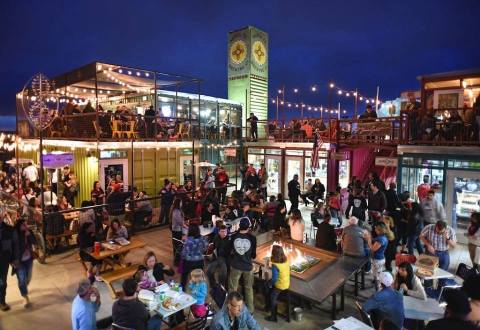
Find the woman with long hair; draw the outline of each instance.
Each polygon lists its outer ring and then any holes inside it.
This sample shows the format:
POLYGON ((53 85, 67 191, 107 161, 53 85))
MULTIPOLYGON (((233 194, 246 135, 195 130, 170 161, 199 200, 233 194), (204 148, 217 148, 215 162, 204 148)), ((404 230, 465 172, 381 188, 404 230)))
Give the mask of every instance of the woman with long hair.
POLYGON ((115 218, 111 222, 110 226, 107 232, 107 236, 106 237, 107 241, 114 240, 118 238, 121 238, 128 239, 128 232, 125 226, 120 223, 119 219, 115 218))
POLYGON ((305 223, 302 217, 300 210, 296 209, 294 209, 288 221, 288 224, 290 228, 290 233, 291 237, 293 240, 303 242, 303 239, 305 227, 305 223))
POLYGON ((472 212, 470 220, 470 224, 467 231, 468 247, 469 252, 472 264, 475 268, 478 268, 478 263, 480 256, 476 255, 480 247, 480 212, 472 212))
POLYGON ((207 241, 201 236, 199 226, 195 224, 191 224, 188 229, 188 235, 182 249, 183 269, 181 280, 182 287, 185 288, 186 283, 190 272, 194 269, 204 269, 204 256, 203 254, 206 249, 208 245, 207 241))
POLYGON ((278 245, 272 245, 272 252, 270 260, 272 271, 271 286, 268 287, 269 291, 266 299, 266 309, 271 311, 270 316, 266 317, 266 320, 274 322, 277 322, 277 299, 279 295, 282 291, 287 290, 290 286, 290 265, 288 260, 283 250, 282 246, 278 245))
POLYGON ((105 193, 101 187, 100 182, 98 181, 94 181, 93 188, 91 192, 91 199, 95 204, 96 205, 100 205, 105 203, 105 193))
POLYGON ((411 264, 407 262, 402 262, 397 268, 397 273, 395 277, 394 284, 394 288, 399 291, 403 291, 403 294, 409 296, 424 300, 428 299, 420 279, 415 275, 413 268, 411 264))
POLYGON ((184 224, 185 217, 182 208, 182 199, 178 197, 174 199, 172 206, 170 210, 169 217, 171 225, 172 237, 172 242, 174 258, 174 265, 178 266, 181 257, 182 239, 182 232, 184 224))

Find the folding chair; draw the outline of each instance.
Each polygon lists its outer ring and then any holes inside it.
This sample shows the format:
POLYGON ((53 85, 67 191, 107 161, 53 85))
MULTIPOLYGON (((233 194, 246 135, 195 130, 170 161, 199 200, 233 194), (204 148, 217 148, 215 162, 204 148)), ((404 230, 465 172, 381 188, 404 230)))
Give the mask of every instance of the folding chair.
POLYGON ((373 328, 373 323, 370 316, 367 312, 364 311, 362 307, 358 301, 355 301, 355 304, 359 312, 363 323, 373 328))

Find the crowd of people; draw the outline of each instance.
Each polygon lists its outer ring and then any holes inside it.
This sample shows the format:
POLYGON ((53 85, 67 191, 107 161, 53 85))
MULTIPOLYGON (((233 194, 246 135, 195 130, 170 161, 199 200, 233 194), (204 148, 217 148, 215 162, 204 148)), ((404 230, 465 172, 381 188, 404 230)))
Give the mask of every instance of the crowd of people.
MULTIPOLYGON (((241 167, 242 182, 241 189, 227 196, 229 177, 220 163, 213 169, 205 168, 199 190, 194 190, 191 181, 178 186, 166 179, 160 193, 161 199, 159 223, 169 225, 172 235, 172 266, 160 263, 153 252, 149 252, 134 277, 123 282, 124 296, 113 304, 112 315, 114 323, 125 327, 157 329, 161 321, 150 317, 136 297, 138 290, 157 286, 180 271, 180 286, 197 300, 191 311, 194 318, 204 318, 210 309, 207 304, 208 297, 216 297, 217 310, 211 329, 257 329, 258 325, 252 316, 257 304, 254 294, 256 246, 256 236, 259 232, 272 231, 296 241, 310 243, 299 202, 303 200, 305 206, 312 203, 311 223, 315 230, 314 245, 319 248, 338 252, 351 257, 370 259, 364 271, 372 272, 376 293, 363 304, 363 309, 371 314, 377 325, 390 321, 400 329, 404 323, 403 296, 407 295, 420 299, 427 299, 426 290, 409 262, 404 262, 395 267, 393 262, 397 253, 430 255, 438 257, 440 269, 448 270, 450 262, 449 250, 455 248, 457 240, 455 230, 447 224, 445 211, 427 175, 415 191, 419 201, 414 201, 408 191, 398 193, 394 182, 386 186, 375 172, 369 173, 365 182, 353 178, 347 188, 328 192, 319 179, 306 181, 302 191, 297 174, 288 183, 288 195, 291 205, 289 210, 282 194, 270 196, 267 189, 267 172, 263 163, 258 170, 251 164, 241 167), (206 235, 202 235, 202 228, 213 229, 206 235), (210 255, 212 260, 205 262, 205 255, 210 255)), ((6 211, 1 216, 0 230, 2 243, 0 290, 0 309, 6 311, 10 308, 5 299, 8 265, 13 265, 21 294, 25 299, 25 308, 31 307, 28 291, 35 251, 36 237, 28 225, 42 204, 54 210, 66 210, 74 204, 70 193, 78 190, 75 174, 66 166, 57 182, 50 181, 43 192, 38 189, 38 173, 32 163, 22 171, 22 178, 18 179, 15 171, 0 174, 2 193, 20 197, 24 206, 17 218, 6 211)), ((82 209, 79 215, 78 245, 81 259, 88 265, 86 280, 81 282, 72 309, 72 326, 76 329, 90 329, 81 324, 93 324, 101 300, 94 283, 101 280, 100 263, 88 253, 93 250, 95 242, 120 238, 129 239, 133 232, 125 227, 125 205, 134 205, 134 223, 152 216, 152 207, 144 190, 125 192, 121 176, 111 176, 105 193, 97 181, 91 189, 91 200, 82 202, 82 209), (97 209, 91 206, 108 204, 97 209)), ((270 261, 271 276, 265 284, 265 307, 269 312, 268 321, 276 322, 278 298, 290 285, 290 269, 289 262, 281 246, 273 246, 270 261)), ((474 300, 479 298, 474 286, 465 282, 465 294, 453 294, 453 301, 470 297, 470 306, 459 312, 454 306, 447 307, 447 322, 458 319, 461 312, 463 321, 479 321, 474 300)), ((474 267, 478 267, 476 252, 480 242, 480 213, 473 213, 467 233, 470 255, 474 267)))

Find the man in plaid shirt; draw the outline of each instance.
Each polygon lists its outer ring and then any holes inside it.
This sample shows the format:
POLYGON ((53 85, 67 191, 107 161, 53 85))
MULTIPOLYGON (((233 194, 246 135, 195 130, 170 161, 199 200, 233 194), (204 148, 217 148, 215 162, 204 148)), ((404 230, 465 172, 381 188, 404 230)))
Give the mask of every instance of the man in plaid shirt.
POLYGON ((449 251, 448 253, 449 248, 454 248, 456 245, 456 236, 455 232, 452 227, 448 226, 445 221, 440 220, 433 224, 427 225, 422 231, 420 235, 420 239, 425 245, 428 254, 439 258, 439 266, 441 269, 448 270, 450 260, 449 251))

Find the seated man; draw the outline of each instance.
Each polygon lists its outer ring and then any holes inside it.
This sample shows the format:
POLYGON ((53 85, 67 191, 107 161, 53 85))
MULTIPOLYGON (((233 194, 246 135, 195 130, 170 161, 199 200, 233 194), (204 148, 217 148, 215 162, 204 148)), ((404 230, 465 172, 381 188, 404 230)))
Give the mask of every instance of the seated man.
POLYGON ((149 198, 145 191, 141 191, 138 195, 138 199, 141 201, 136 202, 136 206, 134 210, 134 225, 145 225, 149 222, 145 220, 146 218, 151 216, 152 214, 153 209, 150 200, 141 200, 149 198))
POLYGON ((252 330, 261 330, 261 327, 260 327, 244 304, 244 301, 242 295, 236 291, 233 291, 228 294, 226 301, 221 310, 216 313, 210 328, 212 330, 228 330, 232 329, 245 330, 247 329, 252 330))
POLYGON ((311 201, 314 201, 315 197, 313 192, 312 191, 313 185, 312 180, 310 177, 305 184, 304 188, 304 192, 300 195, 302 199, 304 202, 305 206, 308 206, 309 202, 307 198, 310 198, 311 201))
POLYGON ((124 280, 122 285, 124 296, 113 303, 112 310, 112 315, 113 323, 119 326, 138 330, 151 329, 159 329, 161 324, 160 318, 156 317, 149 319, 149 314, 144 304, 137 299, 137 289, 138 285, 136 280, 132 278, 124 280))
POLYGON ((392 286, 394 280, 391 274, 387 272, 383 272, 379 274, 379 279, 381 286, 381 290, 377 292, 363 304, 363 310, 371 316, 374 327, 376 330, 383 319, 390 319, 400 330, 403 326, 404 320, 403 294, 393 289, 392 286))

